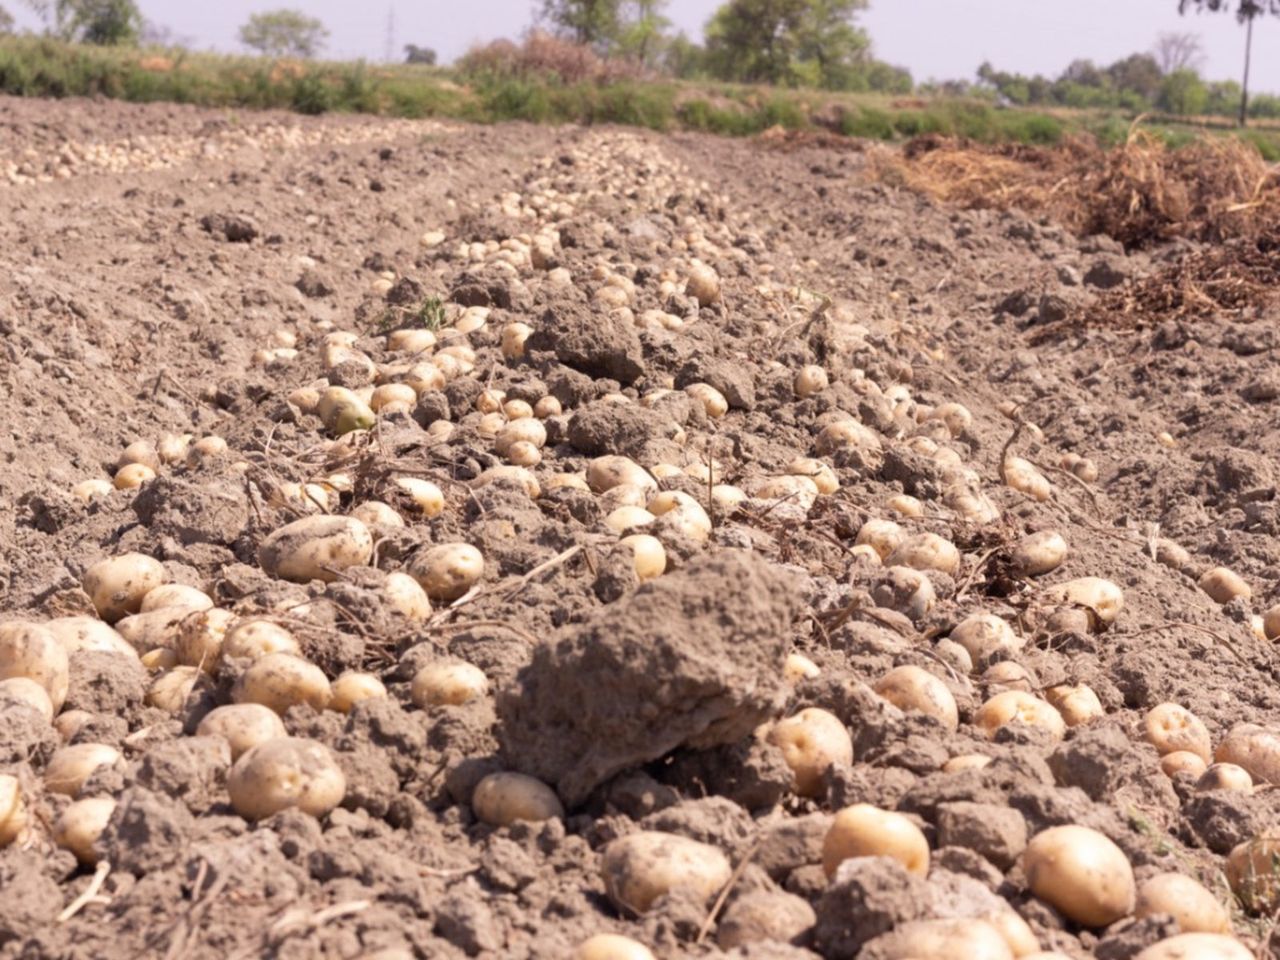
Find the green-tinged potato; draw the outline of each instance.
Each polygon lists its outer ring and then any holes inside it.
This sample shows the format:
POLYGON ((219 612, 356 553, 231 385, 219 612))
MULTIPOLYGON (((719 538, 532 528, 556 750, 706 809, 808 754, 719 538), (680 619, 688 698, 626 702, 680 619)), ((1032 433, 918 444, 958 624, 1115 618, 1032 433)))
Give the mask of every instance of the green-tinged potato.
POLYGON ((7 774, 0 774, 0 850, 12 843, 22 835, 30 820, 21 785, 17 777, 7 774))
POLYGON ((1035 835, 1024 852, 1022 863, 1031 892, 1074 922, 1091 929, 1104 927, 1132 913, 1135 905, 1136 893, 1133 872, 1127 857, 1115 843, 1098 831, 1078 825, 1051 827, 1035 835))
POLYGON ((874 689, 877 694, 904 711, 915 711, 929 715, 940 721, 947 729, 955 731, 958 725, 958 709, 953 695, 940 679, 922 668, 911 665, 904 665, 891 670, 875 684, 874 689))
POLYGON ((478 819, 493 826, 506 826, 516 821, 536 822, 565 817, 565 811, 555 792, 544 783, 532 777, 513 772, 497 772, 484 777, 477 785, 472 795, 471 806, 478 819))
POLYGON ((328 705, 333 694, 328 679, 320 668, 311 662, 289 653, 269 653, 255 660, 236 681, 231 693, 234 703, 256 703, 267 707, 282 715, 291 707, 305 703, 317 711, 323 711, 328 705))
POLYGON ((342 801, 346 790, 346 778, 328 749, 316 741, 301 738, 285 737, 264 742, 247 750, 233 765, 228 775, 227 788, 233 809, 247 820, 258 821, 288 808, 295 808, 314 817, 323 817, 342 801))
POLYGON ((311 516, 294 521, 275 531, 263 542, 259 550, 259 562, 268 575, 291 581, 304 583, 313 580, 333 582, 349 567, 368 565, 373 553, 373 539, 367 527, 355 518, 339 516, 311 516))
POLYGON ((369 405, 351 390, 341 387, 330 387, 321 393, 316 411, 326 428, 332 433, 339 436, 358 430, 367 430, 372 428, 376 421, 376 415, 369 405))
POLYGON ((1151 876, 1138 887, 1134 914, 1138 919, 1158 914, 1173 915, 1181 932, 1229 933, 1232 927, 1227 910, 1208 889, 1192 878, 1180 873, 1168 872, 1151 876))
POLYGON ((0 625, 0 680, 18 677, 24 677, 39 684, 48 695, 54 714, 60 711, 67 696, 70 678, 68 654, 53 632, 43 625, 22 621, 11 621, 0 625))
POLYGON ((676 888, 685 888, 704 901, 710 901, 729 880, 733 870, 728 859, 717 847, 677 835, 652 831, 641 831, 615 839, 606 846, 600 862, 606 893, 616 906, 633 914, 644 914, 660 898, 676 888))
POLYGON ((97 768, 103 766, 111 766, 121 759, 121 752, 107 744, 87 743, 61 747, 53 755, 44 769, 43 780, 47 791, 74 797, 97 768))
POLYGON ((109 797, 91 797, 75 801, 67 806, 59 816, 53 827, 53 838, 58 847, 70 851, 80 863, 86 866, 94 866, 100 858, 96 845, 116 809, 117 801, 109 797))
POLYGON ((450 543, 431 547, 416 554, 409 563, 407 571, 423 588, 430 599, 437 601, 451 601, 460 598, 479 582, 484 572, 484 558, 479 550, 467 543, 450 543))
POLYGON ((923 877, 928 873, 930 858, 928 842, 920 828, 910 819, 902 814, 863 803, 844 808, 836 814, 824 839, 822 851, 822 866, 828 878, 834 876, 843 861, 858 857, 883 856, 897 860, 910 873, 923 877))
POLYGON ((823 776, 830 766, 846 766, 853 761, 853 749, 851 737, 844 725, 834 714, 819 708, 807 708, 792 716, 777 722, 769 731, 769 741, 780 749, 785 761, 793 773, 795 794, 804 797, 817 797, 823 794, 823 776))
POLYGON ((1138 953, 1133 960, 1253 960, 1255 954, 1234 937, 1216 933, 1182 933, 1150 946, 1138 953))
POLYGON ((425 665, 415 675, 411 683, 411 700, 420 708, 445 705, 456 706, 487 695, 489 688, 488 679, 478 667, 464 662, 439 661, 425 665))
POLYGON ((329 708, 341 713, 349 713, 356 703, 368 699, 385 698, 389 695, 384 685, 377 677, 367 673, 352 671, 348 671, 334 680, 331 686, 332 697, 329 703, 329 708))
POLYGON ((231 757, 233 761, 253 747, 270 740, 286 737, 287 731, 279 715, 269 708, 257 703, 240 703, 217 707, 204 716, 197 727, 196 735, 221 737, 229 744, 231 757))
POLYGON ((128 553, 97 562, 87 569, 82 580, 82 586, 100 616, 109 623, 114 623, 129 614, 139 612, 143 600, 149 591, 167 582, 168 576, 162 564, 153 558, 139 553, 128 553))

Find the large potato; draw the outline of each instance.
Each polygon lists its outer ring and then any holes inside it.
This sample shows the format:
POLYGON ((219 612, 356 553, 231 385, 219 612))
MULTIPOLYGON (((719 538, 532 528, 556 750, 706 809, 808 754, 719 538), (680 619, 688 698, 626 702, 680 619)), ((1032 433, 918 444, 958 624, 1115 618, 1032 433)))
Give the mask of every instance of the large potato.
POLYGON ((136 661, 138 657, 137 650, 114 629, 99 619, 85 616, 72 616, 50 620, 45 626, 59 641, 69 655, 84 651, 108 652, 116 653, 136 661))
POLYGON ((352 517, 332 516, 313 516, 296 520, 273 532, 262 544, 259 551, 259 563, 268 574, 283 579, 303 583, 313 580, 333 582, 346 568, 367 565, 372 556, 373 540, 367 526, 352 517))
POLYGON ((1226 909, 1209 890, 1192 878, 1180 873, 1170 872, 1155 875, 1144 881, 1138 888, 1134 915, 1139 918, 1159 914, 1172 915, 1177 922, 1181 932, 1228 933, 1231 928, 1230 918, 1226 909))
POLYGON ((1243 723, 1233 726, 1218 746, 1213 758, 1220 762, 1232 763, 1246 770, 1255 782, 1280 783, 1280 731, 1250 723, 1243 723))
POLYGON ((41 685, 48 694, 55 714, 60 711, 67 695, 69 683, 69 660, 67 652, 53 633, 44 626, 23 621, 13 621, 0 624, 0 680, 18 677, 25 677, 41 685))
POLYGON ((976 613, 964 619, 951 630, 950 639, 965 649, 976 664, 993 655, 1008 656, 1014 654, 1023 647, 1024 641, 1017 636, 1008 622, 994 614, 976 613))
POLYGON ((110 745, 95 743, 86 743, 62 747, 53 754, 45 768, 43 777, 46 790, 74 797, 97 768, 114 764, 122 758, 120 752, 110 745))
POLYGON ((1280 831, 1272 828, 1251 839, 1238 844, 1229 853, 1225 870, 1230 887, 1246 910, 1251 913, 1272 914, 1280 905, 1280 871, 1275 867, 1280 861, 1280 831))
POLYGON ((233 765, 228 776, 227 788, 233 808, 246 819, 253 821, 263 819, 288 808, 296 808, 316 818, 324 816, 342 801, 346 788, 345 776, 326 747, 314 740, 286 737, 264 742, 248 750, 233 765))
POLYGON ((1051 587, 1046 592, 1046 598, 1050 603, 1069 604, 1086 607, 1093 612, 1099 622, 1109 624, 1114 621, 1122 609, 1124 601, 1122 589, 1112 581, 1095 577, 1084 577, 1051 587))
POLYGON ((947 686, 938 678, 922 668, 905 664, 890 671, 875 684, 874 689, 877 694, 904 711, 915 711, 927 714, 938 720, 949 730, 955 730, 958 725, 958 709, 954 698, 947 686))
POLYGON ((319 667, 300 657, 287 653, 269 653, 255 660, 236 681, 232 691, 232 699, 237 703, 257 703, 282 714, 295 705, 307 704, 317 711, 324 710, 329 704, 332 694, 328 679, 319 667))
POLYGON ((406 571, 422 586, 430 600, 450 601, 460 598, 480 580, 484 572, 484 559, 479 550, 467 543, 449 543, 435 546, 415 554, 406 571))
POLYGON ((1253 960, 1255 954, 1233 937, 1214 933, 1182 933, 1157 943, 1141 951, 1133 960, 1253 960))
POLYGON ((1186 751, 1194 753, 1207 762, 1212 759, 1212 741, 1208 730, 1202 721, 1187 709, 1177 704, 1165 702, 1151 709, 1144 718, 1144 728, 1146 739, 1153 744, 1162 756, 1175 751, 1186 751))
POLYGON ((853 749, 851 737, 844 725, 834 714, 819 708, 807 708, 793 716, 777 722, 769 732, 769 740, 779 748, 794 777, 794 788, 796 795, 804 797, 819 797, 823 792, 823 775, 830 766, 846 766, 853 761, 853 749))
POLYGON ((984 730, 992 738, 1001 727, 1014 723, 1044 728, 1056 739, 1061 739, 1066 731, 1066 724, 1061 714, 1049 703, 1021 690, 1009 690, 992 696, 979 708, 974 717, 974 724, 984 730))
POLYGON ((706 902, 729 881, 732 871, 728 858, 716 847, 677 835, 652 831, 642 831, 614 839, 604 850, 601 866, 606 892, 615 905, 633 914, 643 914, 661 897, 676 888, 687 888, 706 902))
POLYGON ((287 737, 287 731, 279 715, 268 707, 255 703, 240 703, 217 707, 203 717, 195 732, 199 736, 216 736, 225 739, 229 745, 233 761, 252 748, 267 741, 287 737))
POLYGON ((484 777, 473 791, 471 806, 478 819, 493 826, 506 826, 517 821, 537 822, 564 817, 565 811, 555 792, 548 786, 535 778, 513 772, 497 772, 484 777))
POLYGON ((119 556, 102 560, 90 566, 83 576, 82 585, 100 616, 109 623, 114 623, 128 614, 139 612, 143 599, 149 591, 167 582, 168 576, 162 564, 153 558, 139 553, 127 553, 119 556))
POLYGON ((90 797, 73 802, 67 806, 54 824, 53 839, 58 846, 71 852, 82 865, 91 866, 97 863, 99 857, 96 847, 96 842, 105 829, 117 806, 117 800, 109 797, 90 797))
POLYGON ((885 960, 1013 960, 1014 954, 997 928, 987 921, 974 918, 934 919, 910 922, 899 927, 890 934, 875 941, 876 956, 885 960))
POLYGON ((897 860, 912 874, 927 876, 930 859, 928 842, 920 828, 906 816, 863 803, 844 808, 836 814, 824 839, 822 851, 823 868, 828 877, 833 876, 844 860, 857 857, 884 856, 897 860))
POLYGON ((1116 844, 1098 831, 1077 824, 1048 828, 1032 838, 1023 855, 1023 866, 1031 892, 1073 921, 1087 927, 1102 928, 1133 912, 1136 896, 1134 876, 1128 859, 1116 844))

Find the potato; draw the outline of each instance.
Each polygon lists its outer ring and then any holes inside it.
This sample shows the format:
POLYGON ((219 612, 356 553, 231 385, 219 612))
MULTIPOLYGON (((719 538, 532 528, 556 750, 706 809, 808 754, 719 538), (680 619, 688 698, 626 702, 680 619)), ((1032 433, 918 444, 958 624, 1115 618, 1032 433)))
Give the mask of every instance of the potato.
POLYGON ((875 684, 874 689, 877 694, 904 711, 917 711, 933 717, 949 730, 956 731, 958 724, 958 709, 954 698, 947 686, 938 677, 917 666, 905 665, 892 669, 875 684))
POLYGON ((350 512, 350 516, 369 527, 382 526, 396 528, 402 528, 406 526, 404 519, 393 507, 381 501, 366 501, 355 506, 350 512))
POLYGON ((130 463, 117 470, 113 477, 113 485, 116 490, 128 490, 137 489, 156 477, 156 472, 151 468, 142 464, 130 463))
POLYGON ((1136 896, 1134 876, 1128 859, 1115 843, 1098 831, 1077 824, 1048 828, 1032 837, 1023 855, 1022 862, 1030 891, 1071 920, 1085 927, 1102 928, 1128 915, 1134 910, 1136 896))
POLYGON ((1208 766, 1196 783, 1196 790, 1201 791, 1223 790, 1249 794, 1253 792, 1253 782, 1248 772, 1241 767, 1230 763, 1215 763, 1208 766))
POLYGON ((973 420, 972 413, 964 406, 957 402, 944 402, 936 407, 932 413, 931 419, 939 420, 944 423, 952 437, 961 437, 971 428, 973 420))
POLYGON ((955 773, 973 769, 980 769, 992 763, 992 758, 981 754, 965 754, 953 757, 944 763, 941 769, 946 773, 955 773))
POLYGON ((1010 456, 1002 464, 1002 476, 1007 486, 1037 501, 1046 501, 1052 496, 1052 485, 1034 464, 1020 457, 1010 456))
POLYGON ((617 534, 622 534, 629 530, 650 525, 656 520, 656 516, 643 507, 624 505, 613 510, 603 520, 605 527, 617 534))
POLYGON ((504 326, 501 335, 501 350, 503 357, 509 360, 515 360, 524 356, 525 350, 525 342, 533 332, 533 328, 522 322, 512 322, 504 326))
POLYGON ((1182 932, 1230 933, 1231 923, 1227 909, 1202 885, 1192 878, 1176 872, 1167 872, 1150 877, 1138 887, 1134 911, 1134 915, 1139 919, 1156 914, 1167 914, 1173 916, 1182 932))
POLYGON ((1280 783, 1280 732, 1254 724, 1244 723, 1233 726, 1218 746, 1213 758, 1220 762, 1233 763, 1245 769, 1255 782, 1280 783))
POLYGON ((206 436, 189 445, 185 459, 188 467, 195 469, 213 461, 225 458, 229 455, 229 448, 226 440, 218 436, 206 436))
POLYGON ((513 462, 512 464, 496 465, 485 470, 469 483, 472 488, 480 488, 498 480, 514 481, 524 488, 525 494, 531 499, 538 499, 541 495, 541 486, 534 473, 525 467, 513 462))
POLYGON ((1045 599, 1051 603, 1072 604, 1090 609, 1102 624, 1109 624, 1115 620, 1123 607, 1123 592, 1120 587, 1110 580, 1094 577, 1083 577, 1050 587, 1046 593, 1045 599))
POLYGON ((1266 610, 1263 615, 1263 627, 1266 640, 1273 641, 1280 637, 1280 605, 1275 605, 1266 610))
POLYGON ((202 675, 202 670, 193 666, 174 666, 168 668, 153 680, 147 692, 146 701, 149 705, 173 714, 181 712, 186 706, 194 690, 202 675))
POLYGON ((839 482, 834 470, 820 459, 808 457, 800 457, 792 460, 788 465, 787 470, 789 475, 805 477, 812 481, 819 495, 829 495, 835 493, 839 488, 839 482))
POLYGON ((506 456, 510 464, 517 467, 531 468, 536 466, 541 462, 542 456, 539 448, 526 441, 517 441, 508 448, 506 456))
POLYGON ((159 648, 173 648, 181 625, 186 618, 200 612, 184 607, 166 607, 156 610, 129 615, 115 623, 115 629, 136 652, 143 654, 159 648))
POLYGON ((907 871, 922 877, 928 874, 930 851, 922 830, 909 817, 864 803, 846 807, 836 814, 825 836, 822 851, 823 868, 828 878, 833 877, 842 861, 856 857, 885 856, 898 860, 907 871))
POLYGON ((99 860, 96 844, 109 822, 117 806, 117 801, 109 797, 92 797, 74 801, 65 808, 56 821, 53 828, 53 839, 57 846, 71 852, 82 865, 94 866, 99 860))
POLYGON ((1037 689, 1038 683, 1028 669, 1015 661, 1006 660, 993 663, 982 673, 981 681, 989 696, 1008 690, 1017 690, 1031 692, 1037 689))
POLYGON ((1239 843, 1229 852, 1225 870, 1230 887, 1246 910, 1253 914, 1270 914, 1280 907, 1280 870, 1275 869, 1280 860, 1280 831, 1270 828, 1249 840, 1239 843))
POLYGON ((966 650, 976 664, 994 656, 1007 656, 1015 654, 1023 647, 1024 641, 1016 635, 1008 622, 993 614, 975 613, 964 619, 951 630, 949 638, 966 650))
POLYGON ((121 759, 120 751, 108 745, 95 743, 87 743, 61 747, 53 754, 45 768, 43 776, 45 787, 48 791, 74 797, 97 768, 101 766, 111 766, 121 759))
POLYGON ((890 520, 871 518, 861 526, 855 538, 856 545, 870 545, 882 559, 887 558, 906 538, 906 533, 900 525, 890 520))
POLYGON ((924 618, 934 606, 937 596, 931 581, 923 572, 905 566, 894 566, 886 569, 872 589, 872 598, 876 605, 895 610, 916 622, 924 618))
POLYGON ((486 776, 476 785, 470 805, 478 819, 493 826, 506 826, 516 821, 538 822, 553 819, 564 819, 565 811, 556 794, 550 787, 535 778, 514 772, 498 772, 486 776))
POLYGON ((729 881, 732 871, 728 858, 716 847, 677 835, 652 831, 641 831, 616 838, 605 847, 601 861, 601 869, 607 896, 617 907, 632 914, 643 914, 661 897, 676 888, 685 888, 704 901, 708 901, 729 881))
POLYGON ((255 703, 242 703, 221 706, 212 710, 201 719, 196 731, 197 736, 216 736, 228 741, 233 761, 251 748, 267 741, 287 736, 286 729, 279 715, 268 707, 255 703))
POLYGON ((1088 685, 1060 685, 1048 688, 1045 692, 1045 699, 1058 711, 1069 728, 1089 723, 1105 716, 1105 712, 1097 695, 1088 685))
POLYGON ((418 622, 426 620, 432 612, 431 603, 424 589, 414 578, 405 573, 397 571, 388 574, 382 585, 381 593, 391 608, 408 620, 418 622))
POLYGON ((335 679, 331 685, 331 699, 328 705, 330 709, 343 713, 349 713, 356 703, 367 699, 386 698, 388 694, 384 684, 374 675, 361 672, 349 671, 335 679))
POLYGON ((547 429, 541 421, 533 418, 524 418, 512 421, 505 426, 498 434, 495 439, 495 451, 500 455, 505 456, 514 444, 522 442, 531 444, 540 450, 547 443, 547 429))
POLYGON ((54 715, 60 711, 67 696, 70 678, 68 654, 53 632, 41 625, 22 621, 11 621, 0 625, 0 680, 18 677, 24 677, 39 684, 48 695, 54 715))
POLYGON ((560 401, 555 396, 546 396, 538 400, 534 407, 534 416, 544 420, 550 417, 557 416, 563 413, 563 409, 560 401))
POLYGON ((958 478, 943 491, 943 504, 967 522, 978 525, 993 523, 1000 519, 1000 512, 987 495, 976 483, 958 478))
POLYGON ((115 488, 111 482, 98 478, 94 478, 79 482, 71 488, 71 494, 83 503, 87 504, 98 498, 109 496, 115 488))
POLYGON ((372 557, 373 539, 367 527, 355 518, 339 516, 310 516, 291 522, 270 534, 259 548, 259 561, 264 571, 273 577, 303 583, 313 580, 333 582, 348 568, 367 565, 372 557))
POLYGON ((904 494, 898 494, 887 499, 885 505, 888 509, 904 517, 911 518, 923 518, 925 511, 923 503, 915 497, 904 494))
POLYGON ((431 547, 414 555, 406 570, 423 588, 431 600, 451 601, 460 598, 479 582, 484 572, 484 558, 478 549, 466 543, 451 543, 431 547))
POLYGON ((286 809, 295 808, 314 817, 323 817, 342 801, 346 790, 345 776, 326 747, 315 741, 301 738, 283 737, 261 743, 247 750, 232 766, 227 778, 227 788, 231 803, 236 812, 248 821, 260 820, 286 809))
POLYGON ((993 737, 1000 728, 1014 722, 1044 728, 1056 739, 1060 739, 1065 735, 1066 725, 1061 715, 1052 705, 1025 692, 1016 689, 997 694, 986 701, 974 715, 974 724, 985 732, 988 737, 993 737))
POLYGON ((751 494, 757 499, 771 501, 790 501, 798 504, 807 511, 811 508, 819 495, 819 490, 815 481, 808 476, 789 474, 765 479, 753 485, 751 494))
POLYGON ((434 347, 437 342, 437 337, 433 331, 421 328, 410 328, 391 331, 387 337, 387 350, 393 352, 422 353, 434 347))
POLYGON ((7 774, 0 774, 0 850, 19 838, 25 830, 29 821, 29 815, 20 783, 17 777, 7 774))
POLYGON ((1039 942, 1028 923, 1015 910, 1005 908, 984 915, 981 919, 996 929, 1004 940, 1014 957, 1020 958, 1039 952, 1039 942))
POLYGON ((769 741, 779 748, 794 777, 794 791, 800 797, 817 797, 823 794, 823 775, 830 766, 852 764, 853 750, 851 737, 844 725, 836 716, 821 708, 807 708, 792 716, 775 723, 769 732, 769 741))
POLYGON ((878 435, 860 422, 851 419, 834 421, 823 428, 815 439, 814 451, 820 456, 830 455, 842 450, 862 450, 877 453, 882 449, 882 443, 878 435))
POLYGON ((39 683, 27 677, 16 676, 0 681, 0 704, 6 701, 23 703, 35 710, 43 717, 46 723, 51 723, 54 718, 54 709, 46 689, 39 683))
POLYGON ((431 706, 460 705, 487 695, 489 687, 488 679, 480 669, 469 663, 440 661, 425 665, 414 676, 411 685, 411 698, 414 704, 423 709, 431 706))
POLYGON ((397 411, 411 412, 417 402, 417 393, 410 385, 402 383, 388 383, 377 386, 370 397, 369 406, 374 413, 383 413, 387 414, 397 411))
POLYGON ((180 664, 198 667, 210 674, 214 673, 221 658, 224 640, 228 629, 237 618, 231 611, 219 608, 213 608, 203 611, 194 611, 184 618, 179 626, 174 646, 180 664))
POLYGON ((804 941, 816 922, 816 915, 809 903, 797 895, 779 890, 761 889, 739 894, 720 917, 717 925, 716 940, 722 951, 769 941, 780 943, 794 943, 804 941))
POLYGON ((445 505, 445 496, 437 484, 420 478, 403 476, 394 478, 394 483, 407 498, 415 511, 424 517, 431 518, 437 517, 443 512, 445 505))
POLYGON ((628 937, 614 934, 598 934, 581 943, 574 952, 570 960, 655 960, 654 954, 644 945, 628 937))
POLYGON ((204 592, 194 587, 177 583, 164 583, 149 590, 143 597, 138 611, 144 613, 165 609, 207 610, 214 606, 212 599, 204 592))
POLYGON ((1058 531, 1046 530, 1031 534, 1021 539, 1011 553, 1011 563, 1013 572, 1020 577, 1035 577, 1050 572, 1060 566, 1065 560, 1068 550, 1068 544, 1058 531))
POLYGON ((1183 772, 1188 773, 1198 779, 1205 771, 1207 767, 1205 760, 1195 753, 1183 750, 1176 750, 1162 756, 1160 762, 1161 770, 1168 776, 1172 778, 1175 774, 1183 772))
POLYGON ((1133 960, 1254 960, 1254 953, 1233 937, 1214 933, 1181 933, 1146 948, 1135 956, 1133 960))
POLYGON ((972 918, 919 920, 906 923, 896 928, 889 934, 874 941, 877 957, 883 960, 986 960, 1013 960, 1014 954, 998 929, 987 920, 972 918))
POLYGON ((906 537, 885 559, 885 564, 889 566, 904 566, 923 571, 935 570, 951 575, 959 569, 960 555, 956 547, 949 541, 935 534, 926 532, 906 537))
POLYGON ((734 513, 741 504, 748 499, 747 494, 738 487, 727 484, 717 484, 712 487, 711 494, 712 501, 722 517, 734 513))
POLYGON ((632 534, 621 539, 618 543, 631 549, 634 559, 634 568, 638 579, 642 582, 661 576, 666 570, 667 558, 664 546, 657 538, 646 534, 632 534))
POLYGON ((267 654, 254 661, 235 683, 231 695, 234 703, 258 703, 282 715, 291 707, 305 703, 317 711, 325 710, 332 696, 330 684, 323 671, 313 663, 289 653, 278 652, 267 654))
POLYGON ((300 645, 287 629, 269 620, 261 619, 242 619, 235 622, 225 634, 221 652, 224 657, 256 660, 268 654, 277 653, 301 654, 300 645))
POLYGON ((648 504, 648 510, 655 516, 669 515, 673 519, 678 530, 684 535, 698 542, 704 542, 709 539, 712 529, 711 520, 702 505, 689 494, 678 491, 664 491, 653 497, 648 504))
POLYGON ((700 307, 706 307, 720 299, 721 295, 720 279, 715 270, 705 264, 695 261, 691 267, 685 285, 685 294, 696 299, 700 307))
POLYGON ((332 386, 322 392, 316 410, 326 429, 335 435, 341 436, 356 430, 367 430, 372 428, 376 421, 376 415, 366 402, 351 390, 343 387, 332 386))
POLYGON ((1252 588, 1237 573, 1225 567, 1216 567, 1204 572, 1199 581, 1200 587, 1211 599, 1220 604, 1226 604, 1238 597, 1243 597, 1246 601, 1252 597, 1252 588))
MULTIPOLYGON (((147 671, 153 673, 163 673, 171 671, 179 666, 176 653, 172 649, 164 648, 156 648, 140 656, 140 662, 147 671)), ((192 668, 183 667, 182 670, 187 670, 194 677, 197 672, 192 668)))
POLYGON ((1144 730, 1147 741, 1153 744, 1161 755, 1182 750, 1194 753, 1208 763, 1212 758, 1212 743, 1209 732, 1201 720, 1187 709, 1177 704, 1165 702, 1151 709, 1144 718, 1144 730))
POLYGON ((82 586, 100 616, 109 623, 114 623, 128 614, 139 612, 144 597, 150 590, 167 582, 168 576, 162 564, 153 558, 139 553, 128 553, 97 562, 87 569, 82 580, 82 586))
POLYGON ((793 381, 793 390, 797 398, 804 399, 826 390, 829 385, 827 373, 821 366, 809 365, 800 369, 796 374, 793 381))
POLYGON ((821 670, 814 662, 804 655, 797 653, 790 653, 784 662, 783 671, 784 681, 793 686, 807 679, 813 679, 821 675, 821 670))

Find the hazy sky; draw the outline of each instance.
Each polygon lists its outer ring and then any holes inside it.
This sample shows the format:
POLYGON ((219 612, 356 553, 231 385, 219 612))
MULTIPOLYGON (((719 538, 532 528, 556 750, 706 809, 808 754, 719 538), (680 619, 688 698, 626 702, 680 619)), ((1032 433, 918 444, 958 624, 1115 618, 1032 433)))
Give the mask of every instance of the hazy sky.
MULTIPOLYGON (((871 34, 877 56, 909 68, 917 79, 971 77, 985 58, 1001 69, 1055 75, 1072 59, 1085 56, 1103 64, 1150 46, 1161 31, 1189 31, 1201 34, 1207 54, 1204 73, 1213 79, 1240 78, 1245 33, 1230 14, 1177 15, 1177 0, 873 0, 862 21, 871 34)), ((444 62, 460 54, 476 41, 519 34, 530 22, 533 0, 213 0, 140 0, 145 15, 202 48, 237 50, 236 29, 252 12, 293 5, 323 20, 332 30, 327 52, 332 57, 381 59, 386 51, 389 13, 394 9, 396 51, 408 42, 436 48, 444 62)), ((1280 92, 1280 18, 1272 18, 1255 26, 1253 88, 1280 92)), ((667 11, 677 25, 695 37, 720 0, 671 0, 667 11)), ((20 0, 2 0, 28 26, 34 22, 20 0)))

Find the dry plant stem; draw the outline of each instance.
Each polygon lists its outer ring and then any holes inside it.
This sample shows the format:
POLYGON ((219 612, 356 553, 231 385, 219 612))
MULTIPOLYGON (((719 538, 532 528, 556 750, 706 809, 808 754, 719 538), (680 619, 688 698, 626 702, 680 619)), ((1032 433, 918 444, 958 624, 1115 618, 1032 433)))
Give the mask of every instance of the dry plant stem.
POLYGON ((735 868, 727 883, 716 899, 700 927, 695 943, 702 944, 715 923, 725 903, 759 848, 761 841, 757 839, 749 849, 735 868))
POLYGON ((987 549, 971 567, 955 593, 957 601, 966 595, 974 580, 987 562, 1003 545, 987 549))
POLYGON ((102 860, 96 865, 94 874, 85 890, 58 915, 57 919, 58 923, 65 923, 75 916, 86 906, 91 903, 109 903, 111 899, 104 897, 99 897, 98 893, 111 869, 108 861, 102 860))

